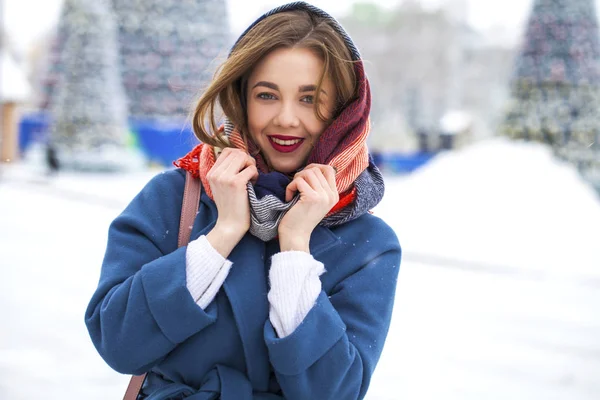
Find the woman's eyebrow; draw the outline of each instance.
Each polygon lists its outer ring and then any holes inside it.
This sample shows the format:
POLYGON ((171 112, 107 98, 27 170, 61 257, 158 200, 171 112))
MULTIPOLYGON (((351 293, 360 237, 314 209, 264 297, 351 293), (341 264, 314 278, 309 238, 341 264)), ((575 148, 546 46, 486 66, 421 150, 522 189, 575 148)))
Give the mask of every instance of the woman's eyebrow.
MULTIPOLYGON (((304 85, 299 87, 299 91, 300 93, 304 92, 308 92, 315 91, 317 87, 315 86, 317 85, 304 85)), ((321 89, 322 92, 326 95, 327 95, 327 92, 325 90, 321 89)))
POLYGON ((255 87, 261 86, 269 88, 273 90, 279 91, 279 87, 275 83, 264 81, 259 81, 254 85, 252 89, 257 88, 255 87))
MULTIPOLYGON (((253 89, 257 87, 261 86, 269 88, 273 90, 279 91, 279 86, 276 84, 271 82, 265 81, 259 81, 251 88, 253 89)), ((299 87, 299 91, 300 93, 307 92, 311 92, 316 90, 316 85, 312 84, 308 85, 303 85, 299 87)), ((326 91, 322 89, 320 90, 326 95, 328 95, 326 91)))

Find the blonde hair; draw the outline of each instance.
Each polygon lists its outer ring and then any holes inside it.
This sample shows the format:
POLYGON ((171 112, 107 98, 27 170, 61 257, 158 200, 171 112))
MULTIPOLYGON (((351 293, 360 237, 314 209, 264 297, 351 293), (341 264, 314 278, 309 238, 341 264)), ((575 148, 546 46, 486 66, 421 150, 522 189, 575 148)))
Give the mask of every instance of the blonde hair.
MULTIPOLYGON (((307 48, 322 60, 324 67, 316 87, 315 104, 320 104, 320 89, 326 77, 330 77, 335 86, 336 107, 333 113, 333 118, 357 96, 356 74, 350 52, 344 40, 339 33, 335 31, 330 20, 304 11, 287 11, 268 16, 253 27, 236 44, 227 60, 219 67, 212 81, 199 99, 193 111, 192 126, 195 134, 200 141, 216 147, 228 147, 232 146, 222 136, 213 134, 218 131, 218 108, 237 127, 243 138, 247 140, 247 123, 246 102, 247 82, 252 71, 258 62, 273 50, 280 48, 307 48)), ((316 116, 323 121, 327 121, 319 107, 315 107, 316 116)))

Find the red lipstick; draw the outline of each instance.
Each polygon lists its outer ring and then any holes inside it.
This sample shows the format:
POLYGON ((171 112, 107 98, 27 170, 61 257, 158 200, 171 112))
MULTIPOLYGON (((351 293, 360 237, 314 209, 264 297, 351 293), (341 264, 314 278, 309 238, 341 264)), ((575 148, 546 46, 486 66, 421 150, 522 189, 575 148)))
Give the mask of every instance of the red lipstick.
POLYGON ((277 151, 283 153, 290 153, 296 150, 303 144, 304 140, 303 138, 294 137, 290 136, 278 135, 272 135, 268 137, 270 145, 277 151), (272 139, 276 139, 278 141, 298 141, 297 143, 291 144, 287 144, 277 143, 272 139))

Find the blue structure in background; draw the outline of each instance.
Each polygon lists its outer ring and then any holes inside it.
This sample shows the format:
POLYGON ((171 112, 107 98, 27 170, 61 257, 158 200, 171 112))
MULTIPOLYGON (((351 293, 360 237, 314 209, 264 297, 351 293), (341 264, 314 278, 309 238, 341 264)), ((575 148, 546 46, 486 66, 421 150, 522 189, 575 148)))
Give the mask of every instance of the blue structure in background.
MULTIPOLYGON (((133 140, 146 156, 149 162, 154 162, 166 166, 171 166, 173 161, 184 155, 200 142, 194 135, 190 127, 181 122, 143 119, 129 119, 129 127, 134 137, 133 140)), ((50 116, 46 113, 36 113, 23 116, 19 125, 19 148, 22 155, 32 143, 46 143, 48 138, 48 128, 50 124, 50 116)))
POLYGON ((436 154, 432 152, 419 152, 415 153, 375 153, 372 155, 375 163, 384 173, 403 174, 411 173, 431 160, 436 154))
MULTIPOLYGON (((167 167, 171 166, 173 161, 184 155, 200 142, 194 135, 190 127, 181 122, 146 119, 129 119, 130 129, 134 137, 134 141, 150 162, 154 162, 167 167)), ((436 153, 430 152, 420 152, 418 153, 377 153, 373 154, 374 161, 384 172, 396 174, 410 173, 426 163, 434 157, 436 153)), ((21 120, 19 126, 19 151, 23 154, 32 143, 46 143, 47 141, 50 118, 47 113, 36 113, 24 116, 21 120)))
POLYGON ((48 135, 48 127, 51 119, 47 113, 36 113, 34 114, 30 114, 22 117, 19 123, 19 150, 22 155, 31 143, 46 143, 48 135))
POLYGON ((130 122, 130 127, 135 136, 139 146, 149 161, 158 163, 165 166, 171 166, 173 161, 185 155, 194 147, 200 143, 193 133, 190 127, 181 123, 151 120, 136 120, 132 119, 130 122))

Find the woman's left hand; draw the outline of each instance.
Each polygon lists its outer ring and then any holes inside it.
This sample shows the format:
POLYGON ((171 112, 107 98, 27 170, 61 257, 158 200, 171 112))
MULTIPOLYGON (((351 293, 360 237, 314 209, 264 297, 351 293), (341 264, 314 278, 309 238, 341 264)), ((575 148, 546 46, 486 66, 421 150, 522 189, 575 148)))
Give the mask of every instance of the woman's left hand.
POLYGON ((299 250, 309 252, 309 243, 312 232, 315 228, 339 200, 335 179, 335 171, 333 167, 320 164, 310 164, 294 176, 294 180, 286 187, 286 201, 290 201, 296 192, 300 192, 300 199, 285 215, 281 221, 278 229, 281 251, 299 250))

